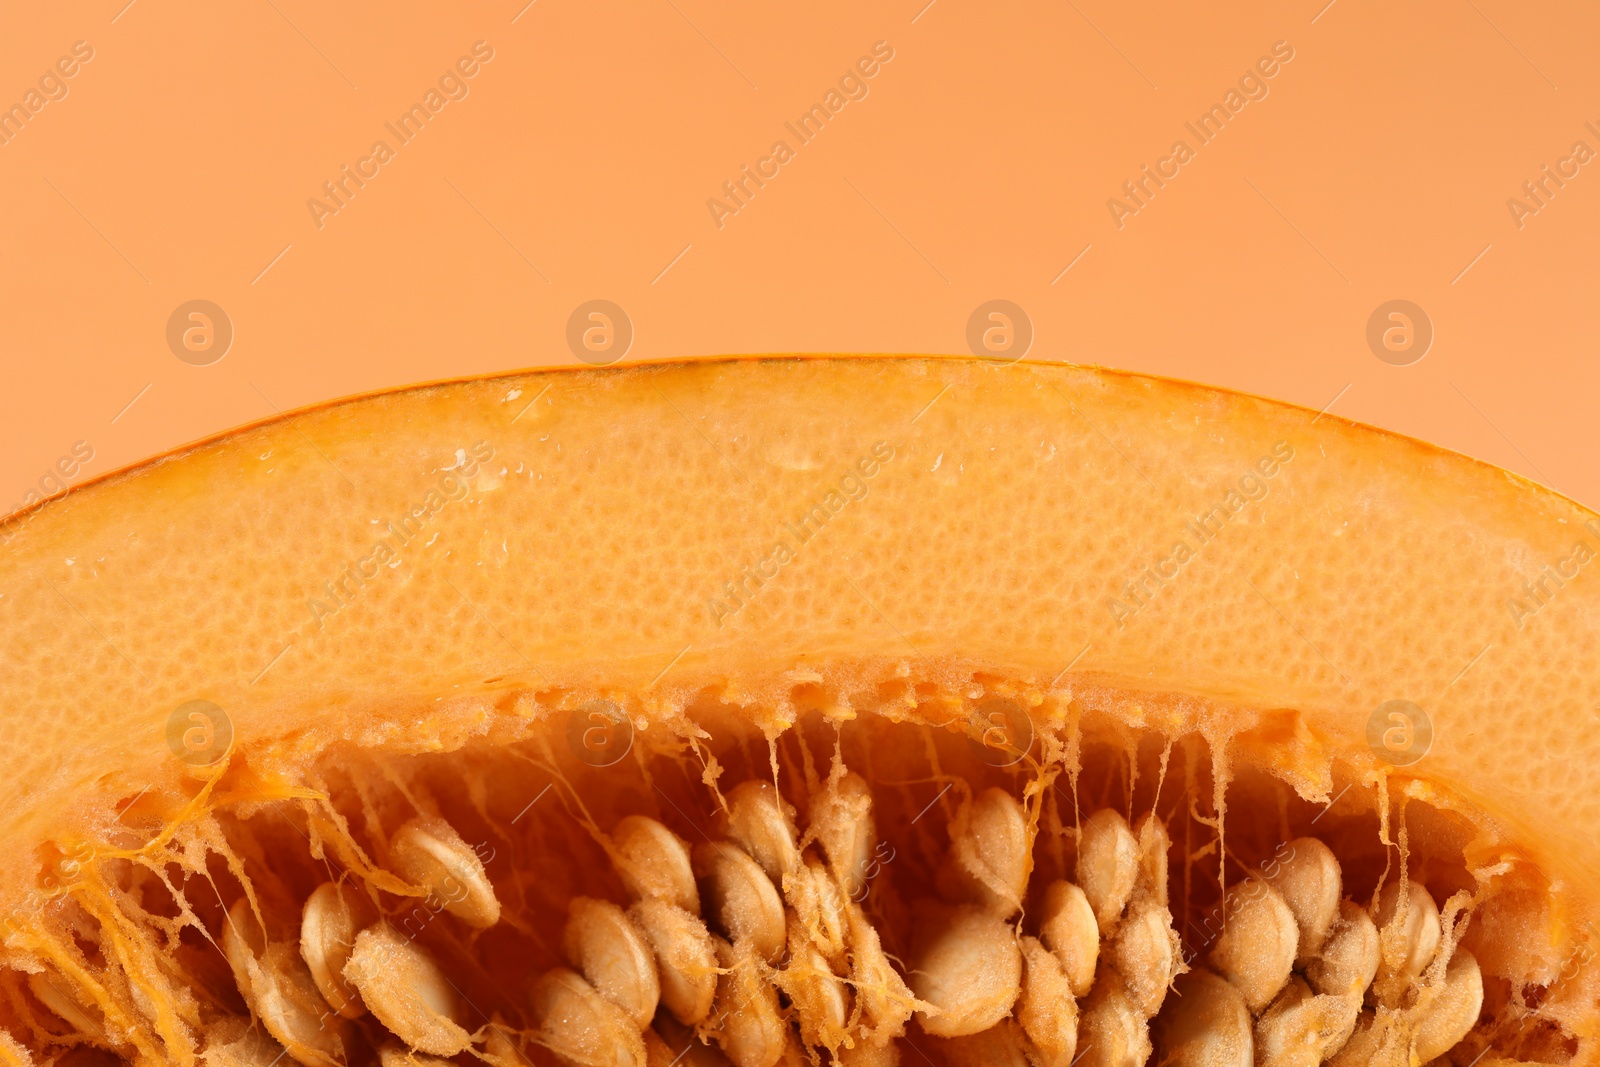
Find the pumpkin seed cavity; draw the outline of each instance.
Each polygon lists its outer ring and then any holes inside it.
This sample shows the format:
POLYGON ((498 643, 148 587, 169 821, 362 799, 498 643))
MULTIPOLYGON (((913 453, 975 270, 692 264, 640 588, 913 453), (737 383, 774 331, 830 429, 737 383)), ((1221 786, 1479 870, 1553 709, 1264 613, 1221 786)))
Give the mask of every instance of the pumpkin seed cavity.
POLYGON ((231 767, 181 825, 159 837, 161 811, 125 818, 119 847, 98 850, 85 876, 11 931, 0 1009, 8 1060, 48 1064, 94 1053, 137 1062, 336 1065, 539 1064, 628 1067, 680 1064, 1011 1064, 1043 1067, 1268 1065, 1567 1062, 1578 1042, 1539 1008, 1540 992, 1489 973, 1474 953, 1473 915, 1499 892, 1526 892, 1526 866, 1467 867, 1465 822, 1378 779, 1348 781, 1345 800, 1307 799, 1265 772, 1228 773, 1226 755, 1193 735, 1172 739, 1076 716, 1003 761, 973 732, 867 719, 836 725, 815 714, 769 740, 735 716, 710 714, 704 729, 636 739, 630 759, 600 767, 567 750, 558 731, 417 757, 344 749, 326 753, 302 789, 276 789, 231 767))

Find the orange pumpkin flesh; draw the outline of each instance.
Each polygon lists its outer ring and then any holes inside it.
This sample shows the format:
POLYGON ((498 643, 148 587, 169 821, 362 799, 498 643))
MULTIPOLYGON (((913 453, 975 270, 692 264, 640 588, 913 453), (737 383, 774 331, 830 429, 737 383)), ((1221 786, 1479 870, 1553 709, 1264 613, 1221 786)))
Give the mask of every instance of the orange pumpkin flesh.
MULTIPOLYGON (((1073 876, 1077 820, 1103 807, 1163 818, 1169 830, 1173 927, 1203 970, 1224 890, 1267 866, 1289 840, 1314 835, 1339 857, 1346 896, 1365 906, 1403 871, 1439 901, 1470 895, 1462 941, 1484 970, 1483 1016, 1447 1061, 1587 1062, 1593 1054, 1596 986, 1588 959, 1600 857, 1592 838, 1600 608, 1591 569, 1600 519, 1574 503, 1490 466, 1311 411, 1181 383, 1071 367, 899 359, 776 359, 518 375, 363 397, 242 430, 74 491, 5 527, 0 573, 5 740, 0 833, 14 859, 0 874, 7 937, 0 1051, 14 1060, 96 1055, 182 1063, 280 1053, 250 1022, 220 946, 227 906, 253 896, 270 940, 294 941, 303 903, 320 882, 344 874, 438 961, 467 1003, 478 1054, 515 1043, 532 1062, 554 1062, 530 1015, 529 984, 562 961, 562 931, 571 897, 629 900, 600 842, 624 814, 650 814, 691 842, 716 835, 721 799, 739 781, 773 779, 800 814, 836 764, 870 783, 878 840, 863 906, 892 961, 914 953, 920 905, 937 896, 960 798, 996 785, 1026 802, 1034 839, 1020 931, 1032 935, 1045 884, 1073 876), (478 852, 504 910, 482 933, 384 866, 396 829, 418 813, 442 817, 478 852), (27 982, 38 971, 104 1022, 92 1041, 27 982)), ((974 1054, 917 1019, 889 1047, 944 1063, 974 1054)), ((383 1042, 370 1016, 342 1030, 342 1056, 360 1064, 383 1042)))

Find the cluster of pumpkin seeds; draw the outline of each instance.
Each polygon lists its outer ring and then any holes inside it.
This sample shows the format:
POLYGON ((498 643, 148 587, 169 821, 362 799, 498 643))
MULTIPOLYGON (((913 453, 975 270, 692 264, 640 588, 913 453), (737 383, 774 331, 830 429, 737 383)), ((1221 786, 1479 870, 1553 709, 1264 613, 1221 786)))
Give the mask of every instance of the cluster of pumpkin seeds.
POLYGON ((718 838, 690 846, 661 823, 643 816, 626 816, 610 833, 606 848, 632 900, 626 912, 611 903, 579 897, 571 907, 564 943, 572 969, 552 969, 535 984, 537 1039, 570 1064, 668 1064, 678 1060, 686 1043, 698 1039, 714 1044, 735 1067, 772 1067, 779 1062, 812 1063, 804 1049, 827 1049, 834 1062, 860 1067, 898 1063, 898 1038, 919 1004, 880 945, 877 933, 857 902, 876 841, 868 784, 856 774, 840 774, 812 799, 805 839, 796 832, 794 811, 768 782, 748 781, 730 791, 718 838))
MULTIPOLYGON (((855 1067, 898 1064, 905 1028, 915 1016, 941 1062, 1009 1067, 1136 1067, 1158 1050, 1161 1067, 1406 1067, 1440 1057, 1463 1039, 1478 1019, 1484 991, 1477 963, 1456 941, 1465 894, 1447 901, 1444 916, 1423 886, 1403 878, 1385 886, 1373 914, 1344 897, 1339 863, 1327 846, 1312 837, 1290 841, 1264 872, 1228 889, 1215 936, 1186 962, 1168 900, 1168 830, 1151 814, 1131 825, 1114 809, 1099 810, 1080 822, 1074 876, 1042 886, 1025 921, 1035 829, 1021 803, 1001 788, 972 794, 963 784, 932 897, 915 905, 913 949, 903 972, 889 957, 861 904, 877 840, 870 789, 862 777, 838 768, 810 801, 803 835, 793 809, 768 781, 748 781, 729 791, 716 835, 691 846, 663 824, 642 814, 623 817, 601 840, 630 899, 623 903, 588 897, 571 899, 561 945, 568 964, 540 974, 531 986, 529 1039, 575 1067, 646 1067, 719 1062, 746 1067, 829 1062, 855 1067)), ((503 1026, 468 1031, 462 998, 429 952, 382 919, 369 896, 349 881, 320 885, 304 903, 298 943, 268 941, 250 898, 240 898, 229 911, 220 942, 242 996, 278 1049, 306 1067, 338 1067, 351 1059, 354 1020, 369 1014, 392 1036, 378 1051, 383 1067, 428 1067, 468 1051, 500 1067, 524 1063, 503 1026)), ((501 905, 476 853, 446 821, 424 816, 402 826, 388 848, 389 866, 405 882, 426 889, 463 923, 484 930, 500 921, 501 905)), ((28 983, 38 1001, 96 1043, 113 1048, 102 1015, 41 972, 28 983)), ((244 1035, 218 1063, 275 1062, 273 1043, 244 1035)))
POLYGON ((1158 1041, 1172 1067, 1316 1067, 1409 1067, 1439 1058, 1463 1039, 1477 1022, 1483 999, 1482 977, 1472 953, 1455 943, 1465 893, 1446 902, 1447 924, 1426 888, 1411 880, 1390 881, 1378 898, 1376 918, 1344 896, 1337 858, 1322 841, 1309 837, 1292 840, 1265 872, 1231 888, 1222 907, 1227 921, 1201 966, 1177 979, 1171 1008, 1158 1019, 1158 1041))
MULTIPOLYGON (((299 943, 267 942, 248 898, 240 898, 230 909, 221 942, 240 992, 254 1015, 291 1058, 308 1067, 334 1067, 347 1061, 351 1035, 344 1022, 370 1013, 396 1039, 378 1050, 382 1059, 444 1057, 467 1051, 473 1044, 459 993, 429 952, 380 917, 370 899, 351 883, 320 884, 303 905, 299 943)), ((477 854, 448 823, 436 818, 417 818, 402 826, 389 845, 390 864, 404 881, 426 888, 450 913, 474 928, 489 928, 499 921, 501 907, 477 854)))

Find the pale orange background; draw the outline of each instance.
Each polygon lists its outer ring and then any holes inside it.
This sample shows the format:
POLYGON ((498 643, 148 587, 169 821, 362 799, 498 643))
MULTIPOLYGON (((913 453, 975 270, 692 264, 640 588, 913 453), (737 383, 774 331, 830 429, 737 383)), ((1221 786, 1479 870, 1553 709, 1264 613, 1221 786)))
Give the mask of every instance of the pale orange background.
POLYGON ((575 361, 564 340, 568 314, 592 297, 620 303, 637 331, 629 360, 793 350, 964 353, 966 319, 981 301, 1003 297, 1025 308, 1037 332, 1031 355, 1190 378, 1302 403, 1435 441, 1600 504, 1594 416, 1600 162, 1590 164, 1519 230, 1505 202, 1581 139, 1600 150, 1600 13, 1594 4, 1465 0, 1397 4, 1355 0, 1207 5, 1068 0, 1059 3, 717 4, 702 0, 517 0, 495 5, 316 4, 305 0, 8 5, 0 35, 0 104, 17 100, 78 40, 96 54, 0 153, 0 359, 0 505, 7 510, 80 439, 96 452, 76 481, 243 422, 332 397, 424 380, 575 361), (1279 39, 1296 51, 1269 87, 1120 231, 1105 203, 1170 145, 1279 39), (305 202, 369 145, 479 39, 495 58, 320 231, 305 202), (1437 330, 1431 352, 1411 367, 1380 363, 1364 341, 1368 314, 1392 297, 1420 303, 1437 330), (210 367, 180 363, 164 340, 169 313, 193 297, 221 304, 237 331, 231 352, 210 367), (895 55, 813 143, 801 147, 785 129, 880 39, 895 55), (705 202, 782 137, 798 156, 719 230, 705 202))

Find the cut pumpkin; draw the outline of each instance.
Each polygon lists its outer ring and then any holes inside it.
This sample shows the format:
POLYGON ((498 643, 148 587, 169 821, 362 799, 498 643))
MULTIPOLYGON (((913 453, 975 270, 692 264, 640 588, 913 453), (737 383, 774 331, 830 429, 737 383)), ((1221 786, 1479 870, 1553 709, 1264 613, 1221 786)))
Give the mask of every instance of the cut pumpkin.
POLYGON ((1600 517, 1490 465, 1315 412, 1194 385, 1068 366, 864 358, 772 359, 523 374, 361 397, 243 429, 83 487, 0 529, 1 873, 0 1059, 13 1063, 344 1064, 1033 1064, 1583 1063, 1597 1058, 1594 916, 1600 893, 1599 577, 1600 517))

